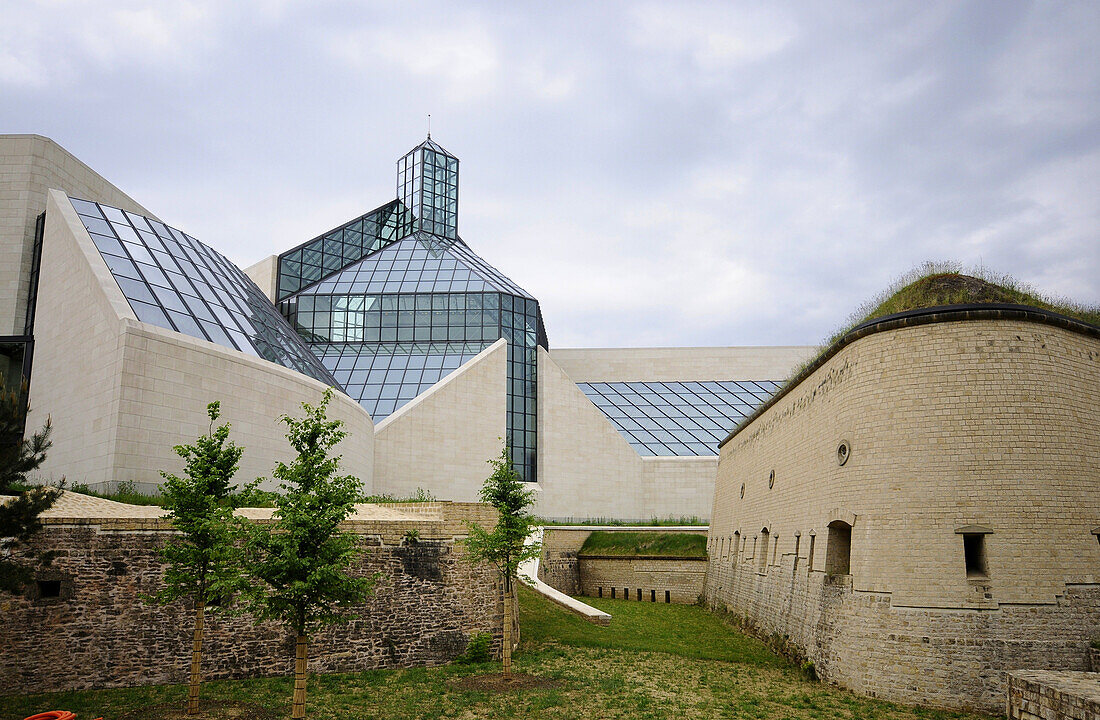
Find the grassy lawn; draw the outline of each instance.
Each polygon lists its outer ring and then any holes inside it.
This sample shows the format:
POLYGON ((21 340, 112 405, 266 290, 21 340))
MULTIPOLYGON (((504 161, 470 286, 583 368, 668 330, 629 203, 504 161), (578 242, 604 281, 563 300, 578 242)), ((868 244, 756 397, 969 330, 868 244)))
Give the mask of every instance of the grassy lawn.
MULTIPOLYGON (((463 677, 493 672, 500 666, 492 664, 315 676, 309 682, 308 716, 319 719, 354 718, 619 718, 641 720, 668 718, 755 718, 771 720, 848 719, 900 720, 964 718, 976 720, 985 716, 938 712, 891 705, 803 679, 800 673, 755 641, 722 624, 716 617, 697 607, 602 599, 593 602, 614 615, 611 628, 601 628, 585 622, 521 588, 522 647, 516 658, 515 670, 555 681, 554 687, 499 693, 465 689, 459 684, 463 677)), ((78 713, 78 720, 129 718, 151 720, 165 716, 155 706, 169 702, 182 705, 187 691, 182 685, 0 698, 0 719, 18 719, 49 709, 67 709, 78 713)), ((288 677, 208 683, 203 688, 204 698, 250 702, 257 706, 250 719, 288 717, 292 681, 288 677)))
POLYGON ((706 557, 706 536, 697 534, 650 531, 641 532, 595 531, 588 536, 577 555, 637 555, 675 557, 706 557))

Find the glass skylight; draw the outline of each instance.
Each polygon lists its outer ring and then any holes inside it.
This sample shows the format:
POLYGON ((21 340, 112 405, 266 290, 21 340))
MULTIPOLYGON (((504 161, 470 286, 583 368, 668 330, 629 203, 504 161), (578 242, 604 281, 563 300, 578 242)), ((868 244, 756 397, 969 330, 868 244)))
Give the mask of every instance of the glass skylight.
POLYGON ((704 456, 717 454, 717 445, 728 433, 779 389, 780 383, 772 381, 713 381, 709 382, 642 382, 578 383, 578 387, 607 417, 620 433, 642 456, 704 456))
POLYGON ((72 198, 72 204, 138 319, 143 322, 205 340, 283 365, 330 385, 339 386, 253 281, 223 256, 191 236, 154 220, 109 206, 72 198))

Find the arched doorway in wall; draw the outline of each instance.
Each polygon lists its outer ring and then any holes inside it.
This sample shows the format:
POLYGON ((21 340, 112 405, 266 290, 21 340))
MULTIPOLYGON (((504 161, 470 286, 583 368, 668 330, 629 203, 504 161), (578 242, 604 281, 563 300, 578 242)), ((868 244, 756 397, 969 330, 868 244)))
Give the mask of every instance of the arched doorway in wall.
POLYGON ((828 524, 828 536, 825 563, 825 571, 827 575, 849 575, 851 567, 851 524, 842 520, 834 520, 828 524))

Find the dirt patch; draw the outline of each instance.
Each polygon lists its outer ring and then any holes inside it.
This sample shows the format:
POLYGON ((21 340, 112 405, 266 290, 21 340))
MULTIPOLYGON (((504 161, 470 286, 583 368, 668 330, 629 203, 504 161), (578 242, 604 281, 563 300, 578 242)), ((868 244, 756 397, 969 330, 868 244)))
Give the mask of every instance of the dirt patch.
POLYGON ((119 720, 274 720, 278 717, 276 713, 254 703, 233 701, 200 700, 199 713, 195 715, 187 715, 185 704, 181 702, 164 703, 140 709, 119 716, 119 720))
POLYGON ((561 687, 561 681, 545 678, 524 673, 512 673, 507 679, 500 673, 472 676, 455 679, 454 683, 463 689, 497 693, 523 690, 542 689, 561 687))

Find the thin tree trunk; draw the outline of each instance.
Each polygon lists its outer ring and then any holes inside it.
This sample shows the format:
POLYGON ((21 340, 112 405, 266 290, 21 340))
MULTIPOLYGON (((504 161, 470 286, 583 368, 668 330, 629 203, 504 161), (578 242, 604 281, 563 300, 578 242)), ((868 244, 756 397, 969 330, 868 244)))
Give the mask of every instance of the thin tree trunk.
POLYGON ((201 664, 204 623, 204 615, 205 603, 200 594, 195 603, 195 620, 193 636, 192 656, 190 670, 190 678, 188 694, 187 715, 198 715, 199 707, 199 695, 201 680, 201 664))
POLYGON ((503 641, 502 655, 503 661, 503 677, 508 679, 511 675, 512 643, 512 619, 511 584, 508 578, 505 578, 504 587, 504 618, 503 641))
POLYGON ((305 706, 306 694, 306 676, 308 657, 308 635, 298 635, 296 639, 295 680, 292 704, 292 719, 306 718, 305 706))

